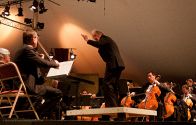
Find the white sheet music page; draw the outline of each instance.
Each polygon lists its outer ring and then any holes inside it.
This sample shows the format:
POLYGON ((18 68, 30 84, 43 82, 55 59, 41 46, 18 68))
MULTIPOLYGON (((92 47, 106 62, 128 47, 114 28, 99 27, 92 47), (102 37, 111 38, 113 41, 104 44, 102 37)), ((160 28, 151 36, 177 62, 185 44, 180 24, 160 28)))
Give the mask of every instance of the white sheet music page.
POLYGON ((70 72, 74 61, 63 61, 65 62, 60 62, 59 64, 59 68, 50 68, 49 73, 48 71, 47 77, 56 77, 66 75, 66 76, 69 75, 70 72))

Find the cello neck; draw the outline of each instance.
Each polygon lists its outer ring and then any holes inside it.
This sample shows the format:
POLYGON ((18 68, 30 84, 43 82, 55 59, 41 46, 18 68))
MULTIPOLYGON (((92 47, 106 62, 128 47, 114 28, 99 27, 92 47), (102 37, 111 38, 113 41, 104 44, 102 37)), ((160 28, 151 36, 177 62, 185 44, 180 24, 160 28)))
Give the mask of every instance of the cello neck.
POLYGON ((50 62, 52 60, 47 52, 39 40, 38 43, 38 44, 48 59, 50 62))

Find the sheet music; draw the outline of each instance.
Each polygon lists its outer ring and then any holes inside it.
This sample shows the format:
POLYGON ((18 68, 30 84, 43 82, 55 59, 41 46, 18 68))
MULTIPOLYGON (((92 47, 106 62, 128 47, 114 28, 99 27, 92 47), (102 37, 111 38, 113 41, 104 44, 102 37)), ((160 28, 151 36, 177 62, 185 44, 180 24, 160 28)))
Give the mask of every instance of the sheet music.
POLYGON ((63 61, 65 62, 60 62, 59 64, 59 68, 50 68, 49 73, 48 71, 47 77, 56 77, 65 75, 69 75, 70 72, 74 61, 63 61))

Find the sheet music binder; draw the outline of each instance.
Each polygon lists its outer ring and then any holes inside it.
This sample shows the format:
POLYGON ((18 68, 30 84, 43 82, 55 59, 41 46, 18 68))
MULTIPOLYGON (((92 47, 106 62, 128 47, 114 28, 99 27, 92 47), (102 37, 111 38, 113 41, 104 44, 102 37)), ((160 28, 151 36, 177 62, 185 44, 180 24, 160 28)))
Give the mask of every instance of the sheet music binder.
POLYGON ((65 62, 61 62, 60 61, 59 66, 58 68, 50 68, 48 73, 46 77, 51 78, 59 77, 64 76, 68 76, 70 72, 74 61, 63 61, 65 62))

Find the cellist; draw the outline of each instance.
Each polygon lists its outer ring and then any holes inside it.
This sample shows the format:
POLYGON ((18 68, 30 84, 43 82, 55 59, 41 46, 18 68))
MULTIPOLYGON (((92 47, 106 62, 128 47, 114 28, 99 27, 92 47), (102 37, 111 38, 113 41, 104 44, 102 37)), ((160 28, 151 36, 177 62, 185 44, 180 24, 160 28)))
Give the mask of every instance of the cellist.
POLYGON ((37 50, 39 40, 38 35, 35 30, 28 30, 24 32, 23 33, 23 47, 16 52, 15 56, 14 61, 18 66, 20 70, 23 74, 27 90, 31 95, 35 95, 35 98, 33 102, 36 106, 35 106, 41 117, 46 118, 44 117, 52 118, 51 116, 51 112, 55 112, 56 114, 56 119, 60 119, 59 112, 59 108, 57 105, 61 99, 62 95, 62 94, 61 90, 52 87, 44 84, 45 83, 45 79, 43 74, 41 70, 43 68, 49 68, 54 67, 52 68, 57 68, 59 67, 59 63, 57 60, 49 61, 45 59, 44 59, 43 55, 38 53, 37 50), (45 98, 45 102, 44 103, 40 103, 40 98, 38 97, 45 98))
POLYGON ((186 84, 182 86, 182 93, 183 91, 182 100, 183 101, 186 103, 188 110, 187 109, 187 114, 184 115, 187 115, 187 120, 194 120, 190 118, 192 117, 193 119, 193 116, 191 116, 191 111, 193 107, 195 107, 194 103, 196 99, 195 99, 194 95, 190 93, 189 88, 190 87, 186 84))
POLYGON ((151 71, 152 72, 148 72, 147 77, 148 83, 143 87, 144 91, 146 89, 145 93, 145 97, 137 106, 137 107, 142 109, 157 110, 158 106, 158 104, 157 97, 160 96, 161 92, 158 86, 158 84, 161 84, 156 80, 156 76, 155 73, 151 71))

